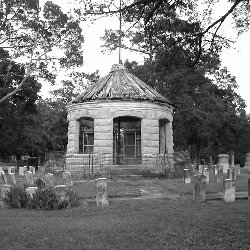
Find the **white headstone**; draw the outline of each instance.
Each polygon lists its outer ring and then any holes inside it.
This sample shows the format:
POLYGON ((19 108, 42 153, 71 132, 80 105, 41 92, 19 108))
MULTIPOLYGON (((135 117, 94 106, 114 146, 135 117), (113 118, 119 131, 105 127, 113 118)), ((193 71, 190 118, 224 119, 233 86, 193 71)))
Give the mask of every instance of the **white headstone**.
POLYGON ((37 187, 27 187, 25 190, 29 197, 30 196, 32 199, 34 196, 35 193, 36 195, 37 187))
POLYGON ((234 182, 230 179, 225 179, 223 185, 224 190, 223 199, 224 202, 234 202, 235 200, 235 182, 234 182))
POLYGON ((24 167, 19 167, 19 174, 20 176, 24 176, 24 167))
POLYGON ((5 207, 6 205, 4 201, 2 199, 6 197, 6 192, 9 192, 11 188, 11 186, 7 184, 4 184, 0 186, 0 205, 1 207, 5 207))
POLYGON ((63 176, 64 184, 67 186, 73 186, 73 182, 71 177, 71 173, 69 172, 64 172, 62 176, 63 176))
POLYGON ((96 184, 96 189, 97 193, 96 198, 96 202, 97 206, 102 206, 109 205, 108 197, 107 192, 107 179, 105 178, 99 178, 95 180, 96 184))

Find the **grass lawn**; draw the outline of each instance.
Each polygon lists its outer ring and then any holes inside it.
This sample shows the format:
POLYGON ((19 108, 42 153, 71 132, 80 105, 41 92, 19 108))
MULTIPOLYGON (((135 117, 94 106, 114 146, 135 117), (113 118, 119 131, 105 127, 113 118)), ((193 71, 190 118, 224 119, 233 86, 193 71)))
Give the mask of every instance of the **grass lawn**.
MULTIPOLYGON (((40 211, 24 209, 14 209, 0 208, 0 249, 6 250, 11 249, 15 250, 44 249, 98 249, 133 249, 137 250, 144 249, 226 249, 250 249, 250 200, 238 200, 234 203, 224 203, 220 201, 209 201, 204 204, 196 204, 191 200, 192 185, 184 185, 182 179, 161 179, 163 180, 108 181, 108 192, 110 197, 132 197, 128 200, 112 199, 109 207, 96 207, 82 201, 82 205, 76 208, 52 211, 40 211), (159 199, 137 200, 132 198, 141 194, 140 189, 146 186, 154 186, 162 192, 180 194, 180 199, 159 199)), ((82 197, 92 199, 95 194, 94 181, 87 181, 83 182, 77 181, 74 187, 82 197)), ((241 175, 236 186, 237 191, 247 191, 247 175, 241 175)), ((222 191, 222 184, 209 184, 207 187, 208 193, 218 192, 222 191)))

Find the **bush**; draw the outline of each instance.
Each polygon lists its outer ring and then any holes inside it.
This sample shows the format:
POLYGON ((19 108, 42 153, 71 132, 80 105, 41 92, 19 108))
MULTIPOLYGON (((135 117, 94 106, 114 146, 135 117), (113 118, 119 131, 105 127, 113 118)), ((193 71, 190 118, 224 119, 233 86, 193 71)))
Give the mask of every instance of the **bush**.
POLYGON ((6 196, 7 197, 3 198, 3 202, 5 202, 8 207, 13 208, 22 208, 26 207, 26 206, 28 202, 28 196, 24 188, 16 185, 14 186, 12 186, 9 192, 6 192, 6 196))
POLYGON ((49 187, 40 189, 41 188, 37 189, 36 193, 32 197, 27 194, 24 187, 20 186, 12 186, 10 191, 6 193, 6 197, 3 200, 9 208, 26 208, 33 209, 46 210, 61 209, 69 207, 74 207, 80 205, 80 197, 76 191, 69 189, 66 194, 67 199, 63 200, 59 200, 54 191, 53 188, 49 187))

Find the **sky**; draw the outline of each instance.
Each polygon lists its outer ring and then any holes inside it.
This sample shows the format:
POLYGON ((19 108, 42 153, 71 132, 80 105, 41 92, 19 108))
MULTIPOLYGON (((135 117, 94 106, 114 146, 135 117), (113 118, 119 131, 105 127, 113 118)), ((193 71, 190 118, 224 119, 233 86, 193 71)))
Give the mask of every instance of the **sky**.
MULTIPOLYGON (((118 50, 111 53, 103 53, 101 45, 104 43, 99 38, 104 35, 105 29, 119 29, 119 22, 118 18, 105 17, 94 23, 83 23, 82 27, 85 40, 83 47, 84 64, 81 69, 84 73, 91 73, 98 70, 101 76, 108 74, 113 64, 118 63, 118 50)), ((231 74, 236 77, 236 81, 239 87, 237 91, 247 104, 246 112, 250 115, 250 65, 249 61, 250 57, 250 31, 243 34, 236 38, 236 33, 232 28, 230 17, 222 26, 227 37, 233 37, 236 41, 230 49, 223 49, 221 56, 222 62, 222 66, 226 66, 231 74)), ((121 51, 122 58, 122 62, 129 58, 129 62, 133 60, 143 63, 143 57, 137 53, 123 50, 121 51)), ((48 85, 44 84, 42 91, 43 96, 46 96, 49 90, 48 85)), ((217 10, 225 11, 225 8, 218 7, 217 10)), ((62 3, 58 0, 52 0, 55 2, 62 3)), ((219 12, 214 15, 216 16, 220 16, 219 12)))

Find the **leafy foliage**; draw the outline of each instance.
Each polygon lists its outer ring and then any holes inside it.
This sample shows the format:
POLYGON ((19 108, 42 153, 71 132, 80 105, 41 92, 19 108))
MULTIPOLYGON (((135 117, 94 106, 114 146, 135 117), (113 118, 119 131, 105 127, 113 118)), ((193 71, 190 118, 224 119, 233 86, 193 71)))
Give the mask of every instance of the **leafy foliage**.
POLYGON ((10 192, 6 192, 6 196, 3 200, 9 208, 25 208, 42 210, 46 210, 63 209, 63 208, 79 206, 80 204, 80 197, 76 191, 69 189, 66 194, 67 199, 63 200, 59 200, 54 191, 52 187, 41 188, 37 189, 36 193, 32 197, 27 195, 24 187, 16 185, 11 187, 10 192))

